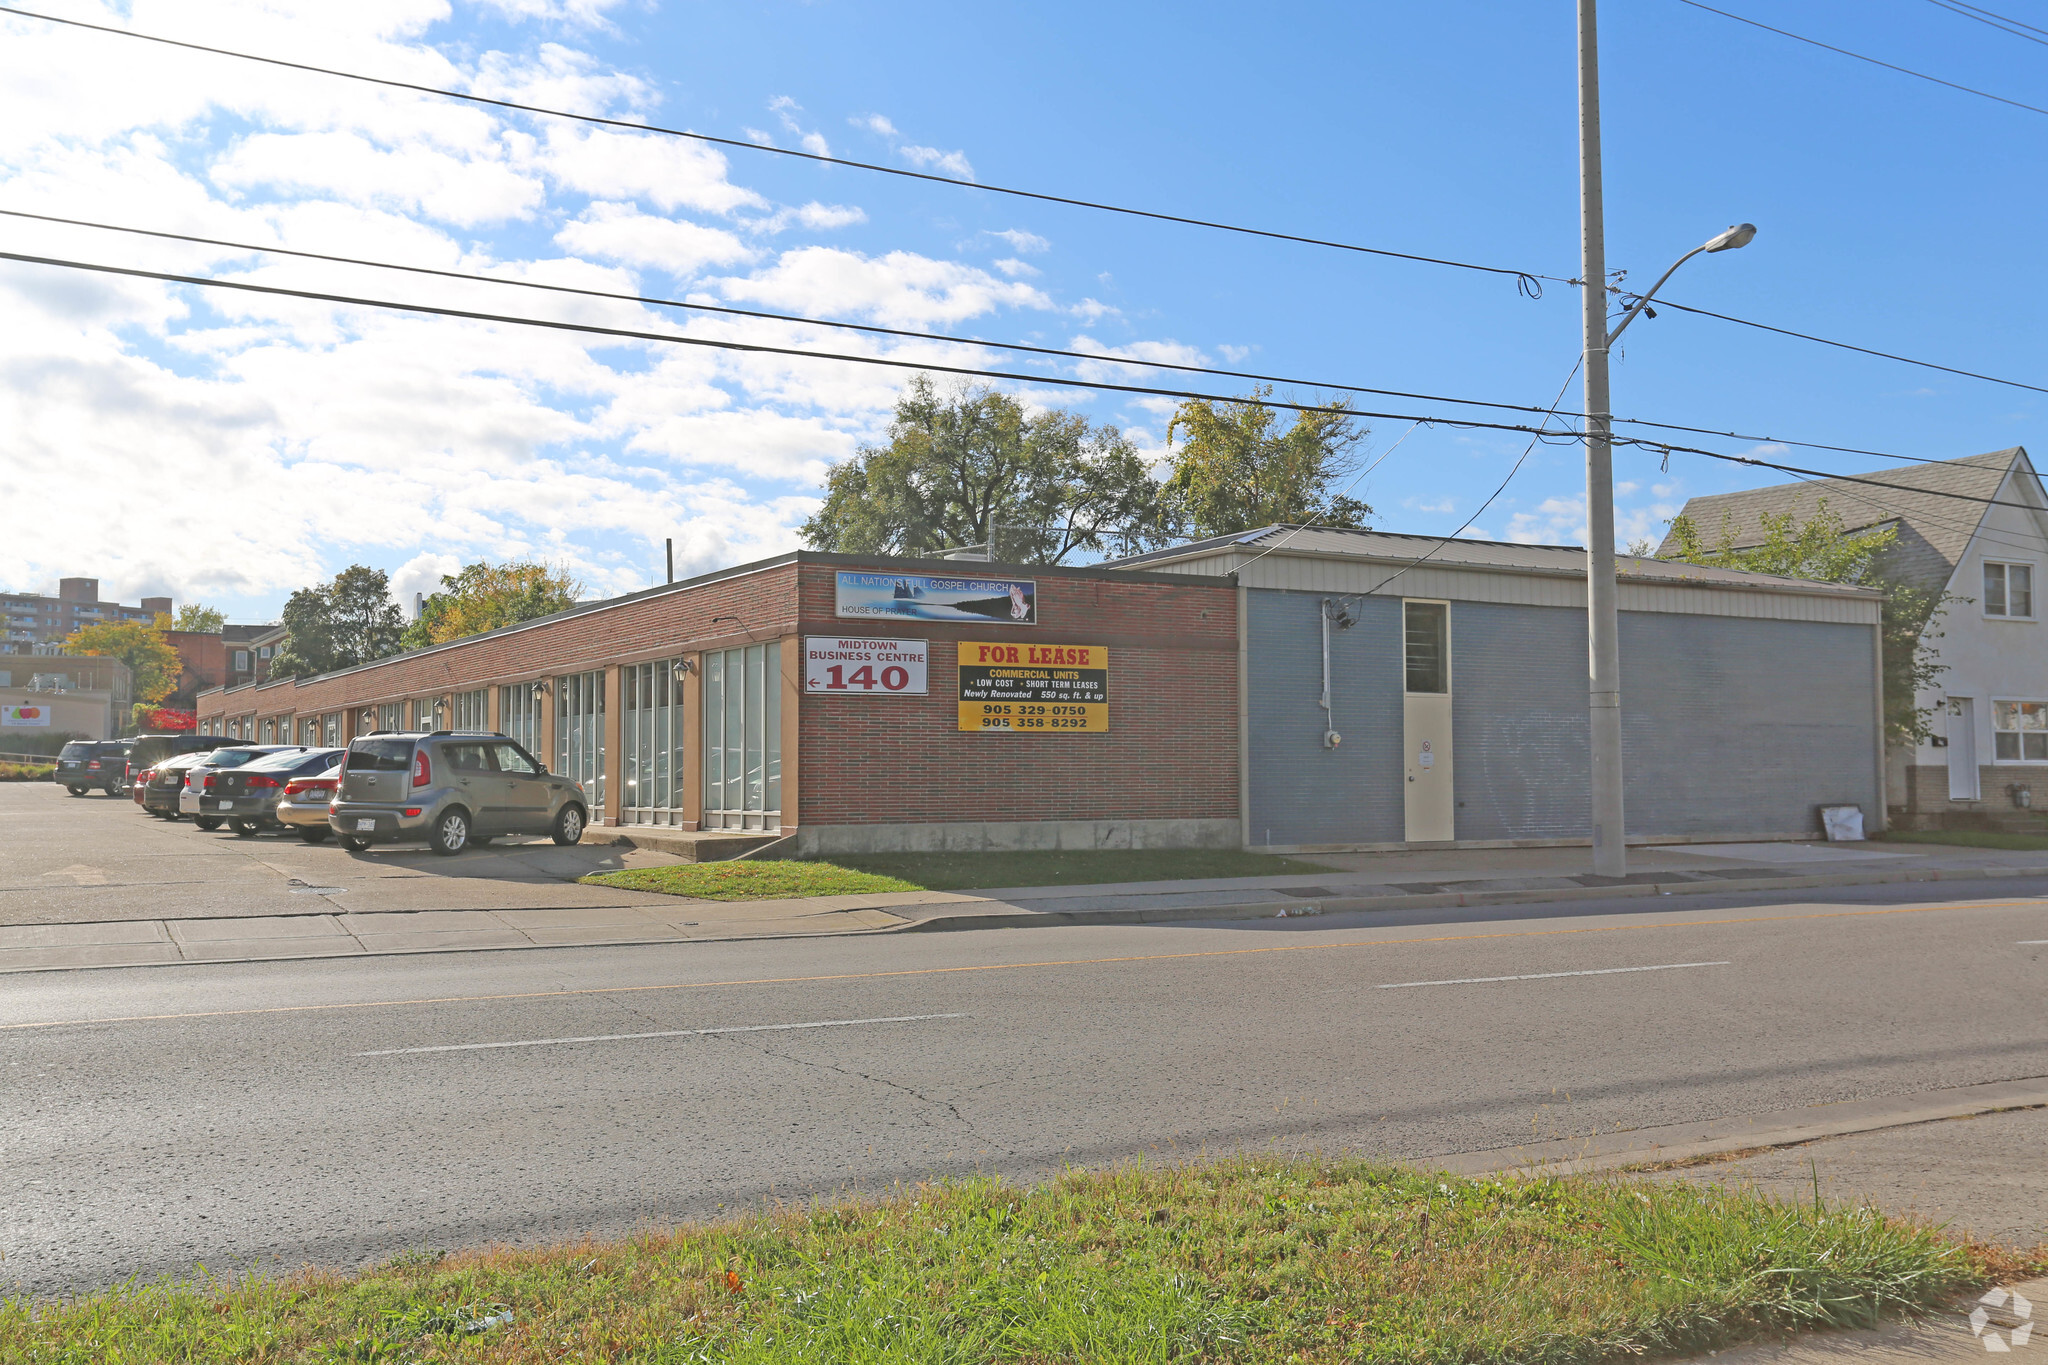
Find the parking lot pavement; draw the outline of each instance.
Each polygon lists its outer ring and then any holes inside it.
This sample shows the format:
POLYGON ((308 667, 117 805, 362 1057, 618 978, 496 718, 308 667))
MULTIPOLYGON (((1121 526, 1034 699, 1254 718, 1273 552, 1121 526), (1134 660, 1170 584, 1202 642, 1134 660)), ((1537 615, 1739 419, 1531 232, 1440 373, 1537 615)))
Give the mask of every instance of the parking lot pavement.
POLYGON ((669 855, 611 845, 556 846, 544 839, 513 840, 447 858, 413 845, 352 854, 332 842, 310 846, 293 834, 274 832, 246 838, 146 816, 132 801, 95 795, 74 799, 52 783, 4 783, 0 793, 0 928, 150 919, 169 921, 469 910, 602 909, 670 904, 671 898, 576 883, 585 873, 674 862, 669 855))

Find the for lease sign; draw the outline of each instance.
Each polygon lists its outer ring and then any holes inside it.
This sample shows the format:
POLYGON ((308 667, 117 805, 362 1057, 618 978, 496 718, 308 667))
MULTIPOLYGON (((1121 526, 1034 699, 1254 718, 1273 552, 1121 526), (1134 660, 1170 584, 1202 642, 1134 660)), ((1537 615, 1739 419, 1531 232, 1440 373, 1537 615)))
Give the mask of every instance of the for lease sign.
POLYGON ((959 693, 958 727, 961 731, 1042 733, 1049 732, 1104 732, 1108 730, 1107 684, 1109 661, 1107 647, 1094 645, 961 641, 958 646, 959 693))
POLYGON ((805 692, 840 694, 926 695, 928 690, 928 641, 855 637, 805 637, 805 692))

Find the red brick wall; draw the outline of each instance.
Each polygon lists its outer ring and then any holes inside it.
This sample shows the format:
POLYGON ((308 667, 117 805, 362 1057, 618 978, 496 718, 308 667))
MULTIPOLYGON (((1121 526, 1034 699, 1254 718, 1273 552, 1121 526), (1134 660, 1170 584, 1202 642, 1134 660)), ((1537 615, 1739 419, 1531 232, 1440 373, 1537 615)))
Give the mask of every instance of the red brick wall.
POLYGON ((927 697, 808 695, 801 700, 800 826, 993 820, 1237 818, 1238 810, 1236 591, 1213 580, 1166 583, 1117 576, 1066 577, 1039 571, 996 569, 1036 577, 1038 626, 895 624, 834 618, 834 570, 859 564, 806 564, 802 584, 802 632, 807 635, 866 635, 930 640, 927 697), (957 728, 957 640, 1104 645, 1109 649, 1109 731, 1105 733, 963 733, 957 728))
POLYGON ((315 714, 595 668, 610 663, 641 661, 691 649, 726 647, 785 636, 794 629, 796 564, 787 563, 672 592, 660 593, 565 620, 400 657, 337 676, 300 683, 285 681, 213 693, 198 699, 201 721, 213 716, 315 714), (740 620, 712 622, 716 616, 738 616, 740 620))

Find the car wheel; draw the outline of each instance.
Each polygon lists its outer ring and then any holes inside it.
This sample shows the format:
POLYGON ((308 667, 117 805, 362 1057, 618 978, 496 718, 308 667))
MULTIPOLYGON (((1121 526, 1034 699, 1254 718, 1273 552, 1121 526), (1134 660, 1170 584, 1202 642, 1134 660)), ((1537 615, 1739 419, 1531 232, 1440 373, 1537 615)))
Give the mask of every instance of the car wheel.
POLYGON ((104 794, 109 797, 118 797, 127 795, 124 790, 115 785, 110 785, 103 788, 104 794))
POLYGON ((367 850, 370 846, 370 841, 356 836, 342 835, 339 841, 342 847, 352 852, 361 852, 367 850))
POLYGON ((329 836, 331 832, 326 826, 314 827, 300 827, 299 834, 303 841, 309 844, 319 844, 324 842, 329 836))
POLYGON ((429 842, 432 851, 442 856, 452 856, 461 852, 469 843, 469 817, 467 812, 459 807, 451 807, 437 818, 429 842))
POLYGON ((70 795, 74 797, 83 797, 88 789, 84 786, 72 785, 67 785, 67 790, 70 795))
POLYGON ((260 826, 256 821, 252 820, 237 819, 230 822, 234 831, 238 836, 247 837, 254 836, 259 832, 260 826))
POLYGON ((215 816, 202 816, 193 817, 195 825, 202 830, 209 831, 217 830, 224 822, 225 817, 215 816))
POLYGON ((580 806, 570 804, 564 806, 556 817, 551 830, 551 838, 555 844, 565 846, 578 843, 585 827, 585 813, 580 806))

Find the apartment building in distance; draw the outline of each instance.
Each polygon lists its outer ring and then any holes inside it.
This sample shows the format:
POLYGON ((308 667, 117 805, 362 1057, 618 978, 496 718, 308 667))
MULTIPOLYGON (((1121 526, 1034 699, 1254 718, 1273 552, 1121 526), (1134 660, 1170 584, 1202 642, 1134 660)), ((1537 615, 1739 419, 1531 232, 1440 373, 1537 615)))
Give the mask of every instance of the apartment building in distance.
POLYGON ((158 614, 172 611, 171 597, 150 597, 133 606, 100 600, 99 579, 82 577, 61 578, 57 596, 23 592, 0 592, 0 641, 7 649, 56 654, 64 639, 81 628, 105 622, 135 622, 149 625, 158 614))

